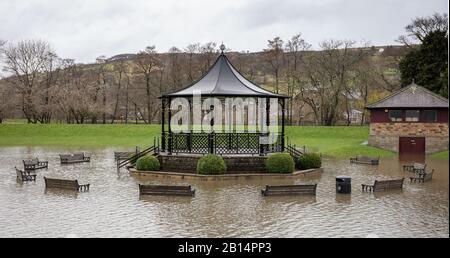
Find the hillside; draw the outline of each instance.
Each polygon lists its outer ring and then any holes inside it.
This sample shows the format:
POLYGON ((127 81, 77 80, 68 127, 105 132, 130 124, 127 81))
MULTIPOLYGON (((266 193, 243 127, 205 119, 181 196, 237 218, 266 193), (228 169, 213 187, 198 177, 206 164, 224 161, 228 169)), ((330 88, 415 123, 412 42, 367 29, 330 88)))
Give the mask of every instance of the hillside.
MULTIPOLYGON (((86 64, 78 64, 67 62, 63 67, 48 71, 42 71, 34 75, 38 81, 27 90, 15 76, 0 80, 0 118, 24 118, 33 123, 54 121, 72 123, 113 123, 124 120, 128 123, 153 123, 159 121, 160 109, 158 98, 161 94, 177 90, 198 80, 209 68, 219 53, 211 47, 209 51, 186 53, 176 49, 169 53, 158 53, 151 49, 144 53, 136 54, 125 53, 99 59, 96 63, 86 64)), ((349 114, 354 109, 362 110, 366 102, 376 100, 399 87, 398 63, 402 56, 407 52, 407 48, 402 46, 374 46, 366 48, 349 48, 345 50, 284 52, 276 56, 271 56, 272 52, 225 52, 233 65, 248 79, 270 90, 293 96, 293 100, 289 104, 289 122, 293 124, 325 124, 320 120, 324 115, 322 110, 314 110, 315 106, 310 101, 321 101, 323 105, 327 104, 326 94, 319 98, 315 94, 329 90, 325 84, 320 89, 310 83, 311 76, 316 76, 326 84, 328 79, 321 75, 313 74, 330 69, 318 66, 317 60, 322 59, 338 68, 344 58, 358 58, 358 64, 346 64, 346 85, 348 93, 339 92, 340 104, 334 108, 337 112, 331 123, 349 123, 350 118, 345 118, 345 113, 349 114)), ((331 78, 337 78, 330 73, 331 78)))

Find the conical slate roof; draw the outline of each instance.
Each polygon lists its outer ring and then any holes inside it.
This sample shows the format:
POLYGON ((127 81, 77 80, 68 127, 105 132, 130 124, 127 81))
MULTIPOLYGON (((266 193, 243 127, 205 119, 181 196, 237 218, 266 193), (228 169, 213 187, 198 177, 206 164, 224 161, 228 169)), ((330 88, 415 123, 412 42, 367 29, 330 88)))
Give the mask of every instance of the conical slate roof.
POLYGON ((199 94, 199 93, 203 96, 231 96, 261 97, 284 98, 288 98, 288 96, 273 93, 262 88, 248 80, 235 69, 226 56, 222 53, 209 70, 200 80, 176 92, 165 94, 161 97, 186 97, 193 96, 194 93, 199 94))
POLYGON ((432 92, 427 89, 413 83, 398 91, 378 101, 373 103, 366 106, 367 109, 382 108, 449 108, 448 99, 441 96, 432 92))

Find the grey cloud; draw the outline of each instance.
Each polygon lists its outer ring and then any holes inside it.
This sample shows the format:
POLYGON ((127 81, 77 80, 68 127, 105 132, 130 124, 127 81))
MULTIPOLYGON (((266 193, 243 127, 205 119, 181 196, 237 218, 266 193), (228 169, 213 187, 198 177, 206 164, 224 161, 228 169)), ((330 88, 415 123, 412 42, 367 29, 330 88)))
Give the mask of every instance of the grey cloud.
POLYGON ((139 51, 149 45, 156 45, 159 51, 167 51, 172 45, 183 49, 188 43, 214 41, 219 42, 223 40, 228 47, 235 50, 259 51, 266 47, 268 39, 279 36, 286 40, 298 32, 302 32, 307 41, 317 47, 320 41, 331 38, 360 40, 365 39, 377 45, 395 44, 395 39, 403 33, 403 28, 413 17, 430 15, 434 12, 447 12, 447 0, 412 0, 408 1, 400 0, 272 0, 238 0, 218 1, 204 0, 186 1, 166 0, 162 1, 148 0, 98 0, 94 1, 86 0, 69 1, 51 0, 0 0, 0 38, 12 42, 24 39, 37 38, 49 41, 58 54, 62 57, 73 58, 82 62, 92 62, 98 56, 104 54, 109 56, 121 53, 130 53, 139 51))

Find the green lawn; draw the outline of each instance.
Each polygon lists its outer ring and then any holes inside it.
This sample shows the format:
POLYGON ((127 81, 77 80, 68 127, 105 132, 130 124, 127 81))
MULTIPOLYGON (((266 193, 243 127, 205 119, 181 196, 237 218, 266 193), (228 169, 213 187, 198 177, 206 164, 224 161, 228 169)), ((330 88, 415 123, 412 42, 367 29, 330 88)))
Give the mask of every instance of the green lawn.
MULTIPOLYGON (((131 124, 127 125, 122 124, 106 125, 90 125, 50 124, 51 125, 31 124, 0 124, 0 146, 70 146, 93 147, 120 146, 128 147, 137 146, 145 147, 153 144, 153 138, 158 137, 161 129, 160 125, 135 125, 131 124)), ((348 157, 357 155, 386 156, 393 155, 393 153, 364 145, 363 144, 367 139, 369 131, 369 127, 356 127, 336 126, 332 127, 312 126, 295 126, 291 127, 287 127, 286 132, 291 143, 299 147, 304 145, 313 150, 318 151, 327 156, 342 157, 348 157)))
POLYGON ((330 127, 322 126, 296 126, 294 127, 287 127, 287 136, 289 141, 299 147, 304 145, 311 149, 316 150, 327 156, 342 157, 349 157, 358 155, 377 156, 391 156, 395 153, 368 146, 362 143, 367 141, 369 133, 369 126, 353 126, 349 127, 345 126, 334 126, 330 127))
POLYGON ((439 159, 447 159, 448 161, 449 157, 449 151, 441 151, 443 152, 439 152, 431 154, 431 158, 432 157, 439 159))
POLYGON ((78 146, 95 147, 118 146, 148 146, 153 145, 153 137, 159 135, 161 127, 156 125, 93 125, 57 124, 41 125, 43 124, 0 124, 0 146, 78 146))

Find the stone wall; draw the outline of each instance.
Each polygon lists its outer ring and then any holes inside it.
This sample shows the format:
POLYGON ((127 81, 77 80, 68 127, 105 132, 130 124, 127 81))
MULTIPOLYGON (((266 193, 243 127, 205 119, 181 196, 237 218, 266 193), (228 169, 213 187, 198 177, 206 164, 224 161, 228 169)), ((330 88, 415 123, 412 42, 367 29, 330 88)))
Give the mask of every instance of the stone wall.
POLYGON ((398 152, 399 150, 399 137, 397 136, 393 136, 373 135, 369 135, 368 144, 375 147, 391 151, 398 152))
POLYGON ((170 172, 152 171, 139 171, 134 168, 130 168, 129 171, 132 176, 142 176, 147 177, 180 180, 190 180, 213 181, 236 180, 246 180, 269 179, 280 179, 284 180, 289 179, 297 179, 302 178, 306 180, 315 180, 320 179, 323 172, 322 168, 311 169, 298 171, 293 171, 295 172, 287 174, 269 173, 256 173, 234 174, 228 173, 224 175, 202 175, 191 173, 170 172))
POLYGON ((426 147, 425 147, 427 155, 428 154, 436 152, 443 151, 450 149, 449 148, 449 140, 448 136, 444 137, 426 137, 425 143, 426 147))
POLYGON ((369 145, 380 148, 396 152, 399 152, 399 137, 425 137, 425 150, 427 154, 440 151, 448 150, 449 143, 448 132, 448 123, 371 123, 370 126, 369 145))
MULTIPOLYGON (((224 159, 227 166, 227 173, 266 173, 265 161, 267 157, 255 156, 223 156, 224 159)), ((161 170, 164 171, 180 172, 191 173, 196 173, 197 161, 202 156, 180 155, 160 155, 159 158, 162 167, 161 170)))
POLYGON ((370 123, 370 135, 396 136, 422 136, 426 137, 431 136, 439 137, 448 136, 448 123, 370 123))

